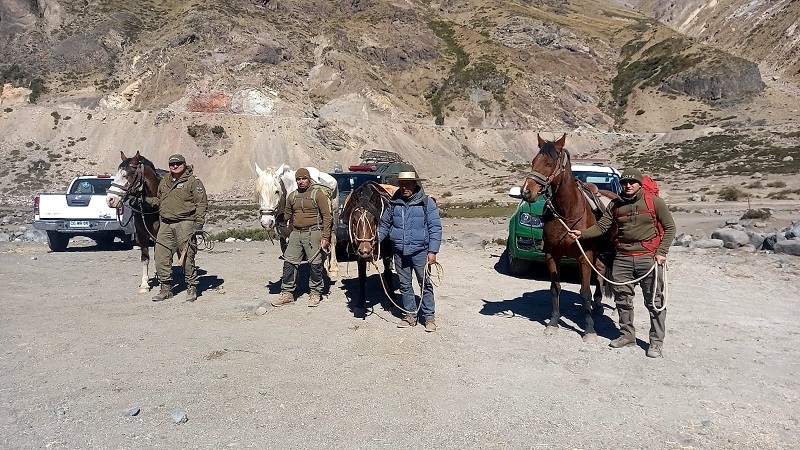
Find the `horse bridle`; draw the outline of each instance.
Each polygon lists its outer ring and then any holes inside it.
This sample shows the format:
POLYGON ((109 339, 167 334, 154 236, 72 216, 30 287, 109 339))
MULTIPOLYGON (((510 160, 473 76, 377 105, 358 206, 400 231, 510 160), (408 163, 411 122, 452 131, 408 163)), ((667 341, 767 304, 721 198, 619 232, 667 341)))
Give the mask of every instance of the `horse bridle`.
MULTIPOLYGON (((356 247, 363 242, 373 242, 376 244, 373 248, 373 262, 377 259, 375 255, 380 255, 380 243, 378 240, 378 231, 377 226, 370 222, 367 218, 367 214, 375 215, 363 206, 359 206, 352 209, 354 211, 359 210, 363 211, 356 220, 356 225, 363 224, 372 234, 373 238, 360 238, 356 236, 354 231, 353 214, 350 214, 350 219, 348 226, 349 235, 351 244, 354 243, 356 247)), ((385 201, 381 196, 381 211, 385 209, 385 201)), ((381 218, 376 216, 377 220, 381 218)))
POLYGON ((556 163, 556 167, 553 172, 548 177, 536 171, 532 171, 526 176, 526 180, 531 180, 538 184, 544 192, 545 197, 548 202, 557 191, 560 184, 555 186, 555 189, 553 189, 552 183, 555 178, 565 172, 568 159, 566 150, 563 150, 558 156, 556 163))
MULTIPOLYGON (((126 185, 121 185, 116 183, 112 183, 111 186, 120 189, 123 193, 121 200, 121 202, 124 202, 133 196, 140 194, 144 198, 144 183, 143 164, 138 164, 134 169, 134 175, 133 180, 129 181, 126 185)), ((137 212, 143 213, 143 211, 139 211, 137 212)))

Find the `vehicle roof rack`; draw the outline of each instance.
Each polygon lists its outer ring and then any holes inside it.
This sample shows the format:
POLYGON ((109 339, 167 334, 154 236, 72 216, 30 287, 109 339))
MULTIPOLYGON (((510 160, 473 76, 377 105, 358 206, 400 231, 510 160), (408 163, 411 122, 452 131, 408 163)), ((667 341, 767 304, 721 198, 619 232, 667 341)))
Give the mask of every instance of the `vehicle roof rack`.
POLYGON ((373 149, 373 150, 364 150, 361 156, 362 161, 360 165, 367 165, 371 164, 389 162, 389 163, 400 162, 405 162, 401 156, 398 153, 384 150, 373 149))

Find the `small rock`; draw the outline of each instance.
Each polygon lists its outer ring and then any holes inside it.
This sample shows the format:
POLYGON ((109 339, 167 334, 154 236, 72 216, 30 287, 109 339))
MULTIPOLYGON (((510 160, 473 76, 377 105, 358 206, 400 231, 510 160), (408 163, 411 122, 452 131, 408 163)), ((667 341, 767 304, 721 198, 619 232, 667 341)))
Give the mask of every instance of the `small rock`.
POLYGON ((32 256, 31 259, 32 260, 36 260, 39 259, 35 256, 32 256))
POLYGON ((127 409, 123 412, 123 416, 127 417, 131 417, 136 416, 140 413, 140 408, 136 407, 132 407, 127 409))
POLYGON ((171 415, 172 421, 176 424, 180 424, 184 423, 188 421, 188 418, 185 412, 180 408, 176 408, 172 411, 171 415))

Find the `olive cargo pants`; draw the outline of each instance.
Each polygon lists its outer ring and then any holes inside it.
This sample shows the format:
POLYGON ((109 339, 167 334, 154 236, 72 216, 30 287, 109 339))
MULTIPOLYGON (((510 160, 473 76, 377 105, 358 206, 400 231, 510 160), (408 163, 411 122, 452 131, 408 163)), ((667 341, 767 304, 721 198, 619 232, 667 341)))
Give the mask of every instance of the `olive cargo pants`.
MULTIPOLYGON (((663 343, 665 335, 666 309, 659 311, 655 310, 662 308, 664 303, 663 290, 664 286, 663 267, 659 267, 659 279, 657 285, 657 292, 654 291, 655 270, 636 284, 641 286, 645 305, 649 311, 650 319, 650 328, 649 335, 650 343, 663 343)), ((624 282, 633 280, 642 276, 649 271, 655 262, 653 255, 629 256, 618 252, 614 260, 612 268, 613 280, 617 282, 624 282)), ((633 299, 635 295, 634 284, 611 285, 619 315, 619 324, 621 335, 635 338, 633 299)))
POLYGON ((197 243, 195 235, 195 222, 190 220, 171 223, 161 221, 155 245, 155 257, 156 273, 161 284, 173 285, 172 270, 173 254, 178 253, 178 257, 186 253, 182 266, 187 287, 196 287, 198 283, 197 269, 195 265, 195 257, 197 249, 197 243))
POLYGON ((296 229, 291 232, 287 242, 287 247, 284 253, 284 259, 281 292, 287 292, 294 293, 297 286, 297 277, 299 266, 302 262, 304 256, 308 261, 310 268, 309 288, 312 293, 321 294, 324 287, 323 272, 323 262, 325 253, 320 249, 321 239, 321 230, 302 230, 296 229))

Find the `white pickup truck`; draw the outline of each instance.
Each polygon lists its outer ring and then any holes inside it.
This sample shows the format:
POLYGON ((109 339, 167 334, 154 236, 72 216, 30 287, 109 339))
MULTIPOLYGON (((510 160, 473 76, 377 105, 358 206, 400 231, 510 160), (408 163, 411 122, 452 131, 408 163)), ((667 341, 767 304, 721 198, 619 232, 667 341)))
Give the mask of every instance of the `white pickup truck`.
POLYGON ((114 179, 109 175, 99 175, 95 176, 79 176, 71 182, 66 194, 62 193, 44 193, 36 195, 34 202, 34 214, 33 227, 47 232, 49 248, 56 253, 67 249, 70 238, 76 236, 86 236, 96 241, 98 245, 108 246, 114 243, 115 238, 119 238, 125 247, 132 248, 134 240, 135 230, 130 208, 123 206, 118 220, 117 209, 109 207, 106 203, 106 192, 114 179))

